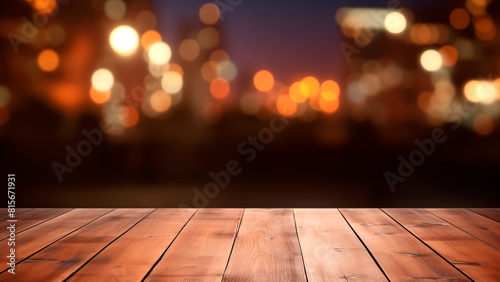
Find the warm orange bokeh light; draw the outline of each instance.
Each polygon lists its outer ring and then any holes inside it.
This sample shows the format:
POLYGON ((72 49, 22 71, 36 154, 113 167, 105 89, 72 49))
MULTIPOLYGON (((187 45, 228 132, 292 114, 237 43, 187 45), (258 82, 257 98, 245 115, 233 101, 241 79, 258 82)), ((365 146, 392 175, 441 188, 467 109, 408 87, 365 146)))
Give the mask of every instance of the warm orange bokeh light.
POLYGON ((320 87, 319 81, 314 77, 310 76, 308 76, 303 79, 300 84, 300 89, 302 94, 306 97, 313 97, 317 95, 319 93, 320 87))
POLYGON ((134 107, 130 106, 126 106, 121 109, 120 116, 119 115, 120 122, 123 126, 128 128, 132 127, 136 125, 139 119, 139 115, 137 110, 134 107))
POLYGON ((59 57, 56 52, 50 49, 46 49, 41 52, 38 57, 37 61, 40 68, 45 71, 49 72, 54 70, 58 67, 59 61, 59 57))
POLYGON ((283 95, 279 96, 276 103, 277 109, 280 114, 284 116, 291 116, 296 113, 297 107, 297 103, 291 99, 292 98, 288 95, 283 95))
POLYGON ((163 75, 164 74, 169 71, 173 71, 178 73, 182 77, 184 74, 183 70, 181 66, 175 63, 170 63, 165 67, 164 71, 163 75))
POLYGON ((455 28, 461 30, 466 28, 470 23, 470 15, 467 11, 467 10, 461 8, 457 8, 452 11, 449 18, 450 20, 451 25, 455 28))
POLYGON ((289 93, 291 99, 297 103, 302 103, 306 101, 307 99, 307 97, 303 95, 302 94, 300 90, 300 83, 302 82, 295 82, 290 86, 289 93))
POLYGON ((212 96, 218 99, 222 99, 226 97, 229 93, 230 89, 230 85, 229 84, 225 79, 221 78, 216 78, 211 81, 210 86, 210 92, 212 96))
POLYGON ((142 35, 141 39, 141 43, 142 47, 146 50, 148 50, 151 45, 157 42, 161 42, 162 41, 162 37, 161 36, 157 31, 153 30, 148 30, 142 35))
POLYGON ((274 84, 274 78, 272 74, 269 71, 265 70, 260 70, 255 74, 253 82, 256 89, 260 91, 265 92, 269 91, 273 88, 274 84))
POLYGON ((0 105, 0 125, 7 123, 10 117, 10 112, 8 107, 4 105, 0 105))
POLYGON ((493 130, 494 129, 494 125, 493 121, 491 117, 485 114, 480 114, 478 115, 477 115, 473 122, 473 127, 476 132, 481 135, 486 136, 484 135, 489 135, 493 130))
POLYGON ((199 16, 201 21, 206 24, 209 25, 215 24, 219 19, 220 15, 220 10, 218 6, 216 4, 212 3, 206 3, 200 8, 199 12, 199 16))
POLYGON ((97 103, 98 104, 102 104, 108 101, 111 95, 111 91, 110 90, 102 91, 97 90, 93 87, 91 87, 90 90, 90 96, 93 102, 97 103))
POLYGON ((339 96, 340 92, 340 90, 339 86, 336 81, 330 80, 325 80, 321 85, 321 95, 323 99, 330 101, 337 100, 339 96))
POLYGON ((439 50, 439 54, 440 53, 443 59, 443 65, 451 67, 449 66, 451 66, 455 65, 458 59, 458 53, 456 49, 453 46, 449 45, 444 45, 446 46, 442 46, 439 50))
POLYGON ((319 105, 322 111, 323 111, 326 113, 332 113, 336 111, 338 109, 339 105, 339 100, 337 99, 332 100, 328 100, 322 97, 319 100, 319 105))

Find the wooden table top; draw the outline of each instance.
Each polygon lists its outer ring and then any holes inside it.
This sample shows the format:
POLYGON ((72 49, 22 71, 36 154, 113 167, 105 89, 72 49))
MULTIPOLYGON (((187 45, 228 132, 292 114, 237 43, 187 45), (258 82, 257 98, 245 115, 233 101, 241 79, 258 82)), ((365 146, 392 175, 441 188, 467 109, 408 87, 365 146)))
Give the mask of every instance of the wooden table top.
POLYGON ((278 281, 410 281, 415 280, 500 281, 500 209, 101 209, 17 209, 15 220, 15 274, 8 272, 9 240, 12 236, 7 228, 11 223, 4 208, 0 225, 0 252, 1 268, 0 281, 278 281))

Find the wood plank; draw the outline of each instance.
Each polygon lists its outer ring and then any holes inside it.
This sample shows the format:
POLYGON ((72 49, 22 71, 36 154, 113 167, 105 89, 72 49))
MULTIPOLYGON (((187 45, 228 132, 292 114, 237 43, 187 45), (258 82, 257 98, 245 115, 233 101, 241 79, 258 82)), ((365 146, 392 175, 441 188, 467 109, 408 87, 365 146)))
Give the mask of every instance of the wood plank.
POLYGON ((294 209, 298 235, 307 275, 308 281, 344 281, 352 279, 356 281, 388 281, 363 245, 356 236, 340 213, 337 209, 294 209))
POLYGON ((383 212, 378 209, 340 209, 341 212, 357 234, 367 247, 382 268, 385 273, 391 281, 416 280, 446 280, 469 281, 465 276, 408 232, 383 212))
POLYGON ((500 209, 468 209, 470 210, 481 215, 489 218, 498 222, 500 222, 500 209))
POLYGON ((193 215, 197 209, 160 209, 152 213, 105 249, 68 280, 71 281, 141 281, 171 243, 180 231, 193 215))
POLYGON ((243 217, 242 222, 227 269, 224 275, 223 281, 306 281, 305 271, 301 254, 293 216, 293 211, 290 209, 277 209, 273 210, 261 209, 246 209, 243 217))
POLYGON ((243 209, 203 209, 198 211, 179 234, 162 258, 147 277, 146 281, 220 281, 224 272, 238 228, 243 213, 243 209))
MULTIPOLYGON (((0 218, 0 221, 8 219, 10 219, 9 215, 8 210, 7 208, 3 208, 1 214, 4 217, 0 218)), ((16 208, 15 211, 15 216, 16 216, 27 211, 32 210, 32 208, 16 208)), ((14 219, 16 219, 15 217, 14 219)))
MULTIPOLYGON (((51 220, 47 221, 16 235, 16 261, 18 263, 38 251, 63 237, 84 225, 111 211, 111 209, 75 209, 59 216, 51 220)), ((0 254, 7 254, 10 248, 7 244, 0 244, 0 254)), ((1 271, 5 271, 7 260, 6 256, 0 256, 1 271)))
POLYGON ((152 209, 119 209, 107 214, 95 221, 44 249, 16 266, 16 272, 15 276, 7 272, 0 274, 0 280, 12 279, 14 277, 18 281, 61 281, 80 267, 97 253, 139 221, 152 211, 152 209))
POLYGON ((500 223, 465 209, 427 209, 428 211, 455 226, 499 250, 500 250, 500 223))
POLYGON ((439 218, 427 211, 422 209, 387 209, 386 212, 411 232, 472 279, 478 281, 497 281, 500 276, 500 253, 499 251, 439 218))
MULTIPOLYGON (((20 214, 19 213, 16 217, 17 222, 15 224, 17 234, 31 227, 70 211, 72 209, 34 209, 20 214)), ((8 232, 7 227, 12 223, 10 222, 4 221, 0 223, 0 235, 1 241, 8 238, 8 232)))

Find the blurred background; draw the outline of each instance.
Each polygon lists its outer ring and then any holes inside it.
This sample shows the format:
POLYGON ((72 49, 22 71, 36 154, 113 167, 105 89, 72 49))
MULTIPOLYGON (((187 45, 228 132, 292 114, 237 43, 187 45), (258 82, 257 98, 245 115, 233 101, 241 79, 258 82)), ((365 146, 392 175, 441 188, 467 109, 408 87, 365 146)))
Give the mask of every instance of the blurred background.
POLYGON ((500 32, 499 28, 500 2, 487 0, 433 1, 318 1, 218 0, 214 1, 66 0, 2 1, 0 12, 0 156, 2 175, 17 174, 17 207, 164 207, 193 206, 198 191, 213 180, 208 173, 223 171, 230 160, 238 161, 241 172, 213 197, 206 196, 203 206, 214 207, 499 207, 500 137, 500 32), (430 139, 435 128, 442 129, 447 138, 415 168, 413 173, 391 187, 387 181, 387 171, 397 176, 401 158, 408 160, 411 153, 419 149, 414 140, 430 139), (276 117, 284 129, 274 133, 271 142, 265 134, 276 117), (256 151, 252 161, 242 149, 256 151), (259 146, 252 147, 249 142, 254 135, 259 146))

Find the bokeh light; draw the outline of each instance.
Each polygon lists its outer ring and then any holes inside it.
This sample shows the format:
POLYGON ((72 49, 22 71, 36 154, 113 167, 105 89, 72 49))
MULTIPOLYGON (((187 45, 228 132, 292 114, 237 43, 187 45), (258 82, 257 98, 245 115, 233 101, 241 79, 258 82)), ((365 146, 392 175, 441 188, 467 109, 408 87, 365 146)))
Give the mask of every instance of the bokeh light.
POLYGON ((289 89, 289 94, 292 100, 296 102, 297 103, 302 103, 306 101, 307 99, 307 97, 302 94, 300 87, 301 82, 299 81, 292 83, 292 84, 289 89))
POLYGON ((225 79, 221 78, 216 78, 211 81, 210 86, 210 92, 212 96, 218 99, 222 99, 226 97, 229 94, 230 90, 230 86, 229 84, 225 79))
POLYGON ((335 112, 339 107, 339 101, 338 99, 328 100, 323 97, 320 97, 319 101, 320 109, 326 113, 330 113, 328 114, 335 112))
POLYGON ((175 94, 179 92, 182 88, 183 84, 183 80, 182 76, 178 73, 174 71, 167 71, 163 76, 161 82, 162 88, 167 92, 171 94, 175 94))
POLYGON ((11 96, 10 92, 8 88, 2 85, 0 85, 0 105, 6 105, 10 100, 11 96))
POLYGON ((220 15, 220 10, 218 6, 216 4, 212 3, 206 3, 200 7, 199 14, 200 20, 204 23, 208 25, 212 25, 216 23, 219 19, 220 15))
POLYGON ((149 50, 149 47, 155 43, 163 41, 161 36, 157 31, 153 30, 149 30, 145 32, 144 33, 141 38, 141 43, 142 47, 146 50, 149 50))
POLYGON ((55 51, 51 49, 46 49, 39 53, 37 60, 38 64, 38 66, 43 70, 49 72, 54 70, 58 67, 59 63, 59 57, 55 51))
POLYGON ((211 27, 206 27, 202 29, 201 29, 198 34, 197 36, 197 40, 200 46, 205 49, 211 49, 217 46, 219 42, 219 34, 217 30, 215 28, 211 27))
POLYGON ((158 65, 162 65, 167 64, 171 57, 171 50, 169 46, 166 43, 162 42, 157 42, 153 44, 149 47, 148 53, 148 57, 151 62, 158 65))
POLYGON ((302 94, 306 97, 313 97, 317 95, 319 93, 320 87, 319 81, 314 77, 312 76, 308 76, 303 79, 300 84, 300 89, 302 94))
POLYGON ((121 19, 125 16, 127 9, 126 4, 121 0, 107 0, 104 6, 104 11, 107 17, 113 20, 117 20, 121 19))
POLYGON ((425 70, 430 71, 436 71, 438 70, 442 67, 443 61, 442 57, 441 57, 440 53, 434 50, 427 50, 421 55, 420 60, 422 66, 425 70))
POLYGON ((123 106, 121 110, 119 116, 119 120, 122 125, 127 128, 130 128, 136 125, 139 119, 139 114, 137 110, 134 107, 130 106, 123 106))
POLYGON ((474 119, 473 123, 473 127, 476 132, 480 135, 486 136, 487 135, 491 134, 494 128, 494 123, 492 119, 489 115, 483 114, 478 114, 474 119))
POLYGON ((398 34, 404 31, 407 23, 404 15, 398 12, 393 12, 388 14, 385 18, 384 24, 386 29, 391 33, 396 34, 398 34))
POLYGON ((340 93, 340 89, 338 84, 335 81, 331 80, 325 80, 321 85, 321 94, 322 98, 328 101, 332 101, 338 99, 340 93))
POLYGON ((472 102, 479 102, 485 104, 490 104, 494 102, 498 97, 498 90, 497 86, 494 82, 483 80, 471 80, 465 84, 464 89, 464 94, 467 99, 472 102))
POLYGON ((439 50, 440 55, 441 54, 443 61, 443 65, 450 67, 456 64, 456 63, 458 59, 458 53, 456 49, 453 46, 449 45, 444 45, 446 46, 442 46, 439 50))
POLYGON ((101 91, 106 91, 110 90, 113 85, 114 81, 114 79, 113 75, 109 70, 105 69, 97 69, 93 74, 91 79, 92 85, 96 90, 101 91))
POLYGON ((258 113, 260 106, 259 100, 257 96, 255 94, 251 93, 246 93, 241 97, 240 101, 240 105, 241 109, 245 114, 250 115, 254 115, 258 113))
POLYGON ((172 104, 172 100, 170 95, 166 92, 161 90, 157 90, 151 95, 150 100, 151 106, 156 112, 160 113, 165 112, 170 108, 172 104))
POLYGON ((111 94, 111 90, 109 89, 105 91, 100 91, 96 89, 92 86, 90 89, 90 97, 92 100, 94 102, 98 104, 102 104, 106 102, 110 99, 111 94))
POLYGON ((265 70, 260 70, 254 75, 254 79, 253 80, 255 88, 260 91, 265 92, 269 91, 273 88, 274 84, 274 78, 272 74, 269 71, 265 70))
POLYGON ((135 52, 138 46, 138 35, 136 31, 132 27, 128 26, 119 26, 112 31, 110 35, 109 41, 111 46, 114 51, 120 55, 125 56, 129 56, 135 52))
POLYGON ((449 18, 450 20, 451 25, 455 28, 459 30, 465 29, 470 23, 470 14, 465 9, 461 8, 455 8, 451 13, 449 18))
POLYGON ((292 98, 288 95, 283 95, 279 96, 276 102, 276 106, 279 113, 284 116, 290 116, 294 115, 297 110, 297 103, 291 99, 292 98))
POLYGON ((195 40, 191 39, 187 39, 183 41, 182 41, 179 47, 179 53, 182 59, 186 60, 187 61, 192 61, 196 59, 199 55, 200 51, 200 47, 198 43, 195 40))

